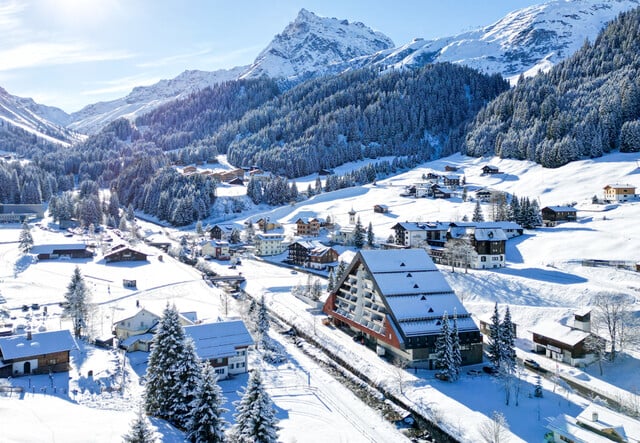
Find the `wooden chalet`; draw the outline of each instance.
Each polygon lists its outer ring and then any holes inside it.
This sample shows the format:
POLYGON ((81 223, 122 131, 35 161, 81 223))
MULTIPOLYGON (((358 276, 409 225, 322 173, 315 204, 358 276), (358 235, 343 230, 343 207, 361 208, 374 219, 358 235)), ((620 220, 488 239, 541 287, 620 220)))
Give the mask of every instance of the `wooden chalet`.
POLYGON ((85 243, 71 243, 67 244, 54 244, 34 245, 31 249, 30 253, 36 255, 39 260, 56 259, 63 257, 76 259, 77 258, 89 258, 93 257, 93 251, 91 251, 85 243))
POLYGON ((482 335, 473 320, 424 249, 403 249, 398 250, 363 250, 358 252, 340 279, 324 304, 323 310, 336 326, 344 328, 359 337, 363 343, 376 349, 378 353, 400 358, 412 367, 434 368, 436 359, 436 341, 441 332, 443 314, 457 312, 457 321, 462 352, 463 365, 482 363, 482 335))
POLYGON ((320 221, 316 218, 311 218, 301 217, 296 220, 296 235, 301 236, 313 236, 317 237, 319 235, 320 225, 320 221))
POLYGON ((461 179, 459 175, 458 175, 448 174, 450 175, 445 175, 442 177, 444 186, 451 187, 456 187, 461 185, 461 179))
POLYGON ((574 207, 566 206, 548 206, 541 209, 543 224, 546 226, 554 226, 559 223, 568 222, 575 222, 577 219, 577 211, 574 207))
POLYGON ((482 174, 485 175, 501 174, 499 168, 491 165, 486 165, 482 167, 482 174))
POLYGON ((70 369, 70 351, 78 347, 69 330, 60 330, 35 333, 28 331, 26 335, 0 337, 0 377, 18 376, 29 374, 43 374, 51 372, 64 372, 70 369))
POLYGON ((457 166, 449 165, 445 165, 444 171, 445 170, 447 172, 454 172, 458 171, 458 167, 457 166))
POLYGON ((239 185, 244 186, 244 184, 245 184, 243 179, 239 177, 235 177, 227 182, 228 184, 233 185, 239 185))
POLYGON ((211 174, 211 176, 221 182, 230 182, 235 179, 240 179, 242 183, 245 173, 244 169, 238 168, 233 170, 227 171, 215 172, 211 174))
POLYGON ((339 253, 332 248, 317 241, 298 241, 288 245, 288 262, 294 264, 315 269, 324 269, 329 264, 337 261, 339 253))
POLYGON ((130 247, 123 244, 119 244, 111 248, 108 252, 104 254, 104 260, 108 263, 112 262, 135 261, 147 261, 148 254, 135 250, 130 247))
POLYGON ((429 180, 438 180, 440 177, 440 175, 434 172, 431 171, 426 174, 426 179, 429 180))
MULTIPOLYGON (((575 366, 591 363, 594 359, 593 353, 589 351, 586 345, 586 340, 592 336, 590 322, 590 309, 585 309, 574 312, 573 326, 564 325, 559 323, 544 323, 536 325, 531 331, 536 352, 545 354, 549 358, 560 361, 575 366)), ((598 336, 592 335, 597 339, 601 340, 598 336)))
POLYGON ((640 421, 626 414, 605 407, 594 402, 587 407, 576 417, 565 414, 561 414, 550 420, 546 428, 550 431, 552 442, 574 442, 603 443, 620 442, 631 443, 640 442, 640 421))
POLYGON ((389 212, 389 208, 387 205, 381 204, 376 204, 373 209, 375 213, 387 213, 389 212))
POLYGON ((282 226, 279 222, 275 221, 272 221, 268 218, 259 218, 255 223, 255 224, 260 231, 265 232, 271 231, 273 230, 282 228, 282 226))
POLYGON ((209 231, 209 235, 211 239, 224 240, 229 241, 235 229, 239 231, 242 230, 241 225, 229 224, 215 224, 209 231))
POLYGON ((204 256, 208 256, 213 258, 217 260, 230 260, 230 246, 228 242, 224 240, 206 240, 201 245, 201 254, 204 256))
POLYGON ((613 184, 604 186, 604 200, 608 202, 625 202, 637 199, 636 191, 636 187, 630 184, 613 184))

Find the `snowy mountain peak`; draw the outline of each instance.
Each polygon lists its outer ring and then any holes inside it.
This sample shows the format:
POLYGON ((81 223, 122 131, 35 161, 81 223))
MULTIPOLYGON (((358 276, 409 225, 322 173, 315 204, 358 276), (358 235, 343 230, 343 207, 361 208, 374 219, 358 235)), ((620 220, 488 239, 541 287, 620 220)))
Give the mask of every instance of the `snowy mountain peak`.
POLYGON ((593 41, 603 27, 620 13, 640 5, 640 0, 555 0, 521 9, 508 14, 504 18, 489 26, 457 35, 433 40, 415 40, 400 47, 358 60, 357 66, 379 65, 390 68, 415 67, 434 62, 450 62, 466 65, 486 73, 499 73, 506 77, 517 76, 523 73, 533 75, 540 70, 544 71, 576 52, 586 40, 593 41))
POLYGON ((242 78, 252 78, 264 76, 289 78, 302 76, 308 73, 318 74, 329 66, 346 62, 351 59, 371 54, 394 47, 393 41, 380 32, 376 32, 359 22, 351 23, 347 20, 321 17, 303 8, 294 21, 289 24, 281 34, 276 35, 269 45, 261 52, 242 78))
POLYGON ((63 127, 68 122, 69 118, 68 114, 58 108, 46 106, 36 103, 33 99, 20 97, 12 95, 4 89, 0 87, 0 127, 10 127, 19 129, 40 139, 48 142, 67 146, 74 142, 82 139, 83 137, 63 127))

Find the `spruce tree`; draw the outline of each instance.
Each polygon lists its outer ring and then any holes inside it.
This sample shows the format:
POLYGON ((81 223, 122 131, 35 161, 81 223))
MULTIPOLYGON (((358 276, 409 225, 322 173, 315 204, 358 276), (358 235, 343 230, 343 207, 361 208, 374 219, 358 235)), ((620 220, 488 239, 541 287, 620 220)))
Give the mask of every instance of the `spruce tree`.
POLYGON ((491 322, 489 334, 489 341, 487 349, 489 360, 497 370, 500 366, 500 362, 502 354, 501 347, 500 331, 501 331, 499 314, 497 301, 494 307, 494 312, 491 318, 491 322))
POLYGON ((151 429, 149 421, 141 409, 137 413, 136 419, 131 423, 131 427, 128 433, 123 436, 123 443, 153 443, 157 440, 154 436, 154 431, 151 429))
POLYGON ((75 337, 80 337, 83 329, 87 327, 88 316, 90 306, 89 304, 90 292, 87 286, 78 266, 76 266, 70 282, 67 287, 65 295, 65 301, 64 314, 71 318, 75 337))
POLYGON ((462 363, 462 359, 459 334, 457 320, 457 314, 455 310, 454 310, 452 334, 452 356, 454 375, 453 379, 456 380, 459 378, 461 370, 462 363))
POLYGON ((358 216, 355 227, 354 232, 354 246, 357 248, 361 248, 364 246, 365 240, 365 231, 360 220, 360 217, 358 216))
POLYGON ((19 236, 19 247, 22 252, 25 253, 29 252, 33 246, 34 242, 29 225, 25 220, 22 225, 22 229, 19 236))
POLYGON ((445 311, 441 321, 441 331, 436 342, 436 351, 437 355, 436 366, 439 370, 439 374, 448 380, 453 381, 456 373, 453 352, 453 346, 450 326, 449 325, 448 316, 445 311))
POLYGON ((212 366, 205 362, 202 366, 201 376, 196 389, 193 403, 191 404, 192 410, 186 427, 189 440, 194 443, 221 443, 225 441, 224 429, 226 424, 223 415, 227 410, 221 406, 226 402, 221 389, 217 383, 217 377, 212 366))
POLYGON ((473 222, 482 222, 484 221, 484 217, 481 206, 479 201, 476 201, 476 203, 473 214, 472 219, 473 222))
POLYGON ((372 224, 373 223, 369 222, 367 230, 367 244, 369 247, 373 247, 374 245, 375 239, 372 227, 372 224))
POLYGON ((236 423, 233 428, 233 441, 239 443, 277 443, 278 421, 272 401, 265 389, 259 372, 254 369, 251 373, 245 389, 240 400, 234 403, 236 407, 236 412, 234 416, 236 423))
POLYGON ((192 341, 187 342, 184 330, 180 322, 178 313, 175 307, 167 305, 153 338, 146 371, 145 400, 144 406, 147 414, 169 421, 177 426, 184 428, 188 418, 189 404, 193 399, 199 370, 192 341))
POLYGON ((512 373, 515 371, 516 363, 515 340, 509 307, 507 306, 503 319, 500 323, 500 332, 499 336, 500 342, 500 367, 504 370, 512 373))

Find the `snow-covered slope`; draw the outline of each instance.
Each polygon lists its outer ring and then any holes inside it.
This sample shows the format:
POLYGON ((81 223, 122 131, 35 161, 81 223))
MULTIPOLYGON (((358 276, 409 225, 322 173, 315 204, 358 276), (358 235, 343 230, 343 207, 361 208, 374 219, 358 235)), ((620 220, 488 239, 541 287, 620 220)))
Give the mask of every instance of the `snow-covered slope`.
POLYGON ((0 121, 5 125, 19 128, 46 141, 64 145, 69 145, 75 141, 79 140, 83 137, 64 127, 69 117, 64 111, 57 108, 41 105, 37 103, 30 98, 24 98, 11 95, 7 91, 0 87, 0 121))
POLYGON ((77 131, 90 134, 98 131, 108 123, 122 117, 132 118, 152 110, 169 101, 181 98, 203 88, 227 81, 234 80, 248 67, 244 66, 225 70, 219 70, 211 72, 194 70, 185 71, 173 79, 164 79, 150 86, 135 87, 127 96, 111 101, 95 103, 87 106, 71 115, 71 122, 68 127, 77 131))
POLYGON ((380 32, 376 32, 359 22, 350 23, 348 20, 320 17, 303 8, 294 21, 289 24, 281 34, 276 35, 269 45, 261 52, 247 71, 243 73, 242 78, 253 78, 263 76, 289 78, 320 74, 333 65, 346 62, 355 58, 368 55, 394 47, 393 41, 380 32))
MULTIPOLYGON (((487 73, 498 73, 506 77, 516 77, 523 73, 534 76, 540 69, 544 71, 576 52, 587 39, 592 42, 607 22, 613 19, 620 13, 640 5, 640 0, 554 0, 543 4, 520 9, 509 14, 497 22, 483 28, 448 37, 431 40, 416 39, 408 44, 348 63, 350 68, 377 65, 389 68, 415 67, 434 62, 451 62, 465 65, 487 73)), ((346 69, 347 65, 339 68, 346 69)))

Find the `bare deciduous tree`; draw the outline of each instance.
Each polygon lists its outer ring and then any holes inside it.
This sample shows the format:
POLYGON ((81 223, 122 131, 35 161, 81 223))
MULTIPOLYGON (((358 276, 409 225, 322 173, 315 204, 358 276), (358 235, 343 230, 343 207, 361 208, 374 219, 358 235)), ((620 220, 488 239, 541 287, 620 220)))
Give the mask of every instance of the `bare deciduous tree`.
POLYGON ((479 430, 481 436, 484 442, 489 443, 504 443, 509 441, 509 426, 503 414, 497 411, 493 411, 491 419, 484 422, 480 425, 479 430))
POLYGON ((633 340, 637 333, 638 328, 635 319, 632 314, 631 309, 633 302, 633 298, 626 294, 620 293, 603 292, 593 296, 592 303, 595 308, 593 312, 592 321, 592 331, 608 340, 610 345, 609 360, 614 361, 618 351, 623 349, 625 344, 633 340))

